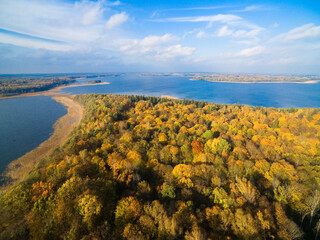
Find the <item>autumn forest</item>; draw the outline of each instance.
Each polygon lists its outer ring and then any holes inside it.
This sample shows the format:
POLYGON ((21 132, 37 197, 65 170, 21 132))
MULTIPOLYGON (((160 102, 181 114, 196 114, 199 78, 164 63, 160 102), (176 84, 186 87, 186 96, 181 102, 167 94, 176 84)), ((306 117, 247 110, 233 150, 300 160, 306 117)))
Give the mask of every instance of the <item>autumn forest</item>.
POLYGON ((0 239, 189 239, 317 239, 320 229, 320 109, 282 109, 233 105, 224 105, 188 100, 174 100, 152 97, 90 94, 76 96, 75 100, 85 107, 85 115, 80 125, 75 129, 67 142, 32 170, 25 180, 0 194, 0 239))

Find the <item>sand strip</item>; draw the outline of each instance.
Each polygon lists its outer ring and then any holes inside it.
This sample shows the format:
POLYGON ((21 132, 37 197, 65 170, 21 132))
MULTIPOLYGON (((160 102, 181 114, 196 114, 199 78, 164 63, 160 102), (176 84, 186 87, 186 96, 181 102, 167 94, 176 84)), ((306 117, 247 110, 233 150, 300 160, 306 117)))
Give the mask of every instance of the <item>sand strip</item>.
POLYGON ((18 183, 23 180, 26 175, 42 160, 50 154, 55 149, 63 144, 68 138, 73 128, 79 124, 82 118, 83 114, 83 109, 81 105, 77 102, 73 100, 73 96, 63 95, 53 96, 53 99, 62 104, 68 108, 68 113, 62 117, 58 119, 54 125, 54 131, 50 138, 44 142, 40 144, 37 148, 31 151, 14 161, 9 164, 6 170, 3 174, 10 184, 11 185, 18 183))
POLYGON ((164 98, 174 100, 178 100, 179 98, 167 95, 162 95, 161 98, 164 98))

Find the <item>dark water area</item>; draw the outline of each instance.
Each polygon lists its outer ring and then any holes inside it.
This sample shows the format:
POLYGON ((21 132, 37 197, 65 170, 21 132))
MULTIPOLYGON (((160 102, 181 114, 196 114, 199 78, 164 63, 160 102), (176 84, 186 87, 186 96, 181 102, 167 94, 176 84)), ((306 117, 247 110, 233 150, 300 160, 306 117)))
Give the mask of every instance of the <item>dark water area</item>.
POLYGON ((58 119, 67 113, 66 108, 49 97, 47 96, 38 96, 34 97, 27 97, 6 99, 0 100, 0 173, 4 170, 9 163, 35 148, 50 137, 50 135, 53 131, 53 126, 57 119, 58 119))
MULTIPOLYGON (((233 83, 218 83, 203 81, 191 81, 190 78, 174 76, 143 76, 136 74, 126 74, 121 76, 97 78, 104 82, 110 82, 110 85, 98 85, 78 87, 71 87, 62 91, 64 92, 74 94, 96 93, 131 94, 151 96, 155 96, 159 97, 163 95, 167 95, 177 97, 181 99, 185 98, 187 99, 202 100, 216 103, 227 104, 241 104, 245 105, 283 108, 298 107, 296 108, 309 107, 320 107, 320 83, 312 84, 278 83, 253 83, 249 84, 233 83)), ((78 82, 87 82, 89 79, 83 79, 78 82)))

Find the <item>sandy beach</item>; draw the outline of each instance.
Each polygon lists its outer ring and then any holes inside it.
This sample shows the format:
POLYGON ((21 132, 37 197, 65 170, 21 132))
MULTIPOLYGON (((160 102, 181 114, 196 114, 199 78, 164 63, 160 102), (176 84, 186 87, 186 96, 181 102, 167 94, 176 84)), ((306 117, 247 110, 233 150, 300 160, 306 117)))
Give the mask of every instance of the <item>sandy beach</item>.
POLYGON ((162 95, 161 98, 164 98, 174 100, 178 100, 179 98, 167 95, 162 95))
POLYGON ((54 100, 62 104, 68 108, 68 113, 56 121, 54 125, 54 131, 50 138, 44 142, 40 144, 37 148, 27 153, 21 157, 14 161, 9 164, 3 175, 8 179, 8 183, 12 185, 17 183, 24 179, 25 175, 31 171, 34 167, 51 153, 55 149, 64 143, 68 138, 73 128, 79 124, 83 116, 83 109, 81 105, 77 102, 73 100, 73 96, 63 95, 58 95, 53 97, 54 100))

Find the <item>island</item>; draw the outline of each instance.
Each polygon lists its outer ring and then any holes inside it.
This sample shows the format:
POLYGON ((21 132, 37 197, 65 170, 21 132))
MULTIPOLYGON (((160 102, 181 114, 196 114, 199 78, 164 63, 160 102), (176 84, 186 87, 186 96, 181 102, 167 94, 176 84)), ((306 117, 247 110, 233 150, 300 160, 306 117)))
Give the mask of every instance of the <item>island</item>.
POLYGON ((88 84, 94 84, 101 83, 101 80, 97 79, 96 80, 92 80, 88 81, 88 84))
POLYGON ((0 195, 0 239, 302 239, 316 239, 318 234, 320 201, 319 181, 320 169, 320 109, 311 108, 299 109, 284 109, 216 104, 185 99, 181 100, 154 97, 101 94, 86 94, 76 96, 72 99, 83 106, 84 112, 81 124, 77 125, 68 139, 42 160, 20 181, 2 191, 0 195))

